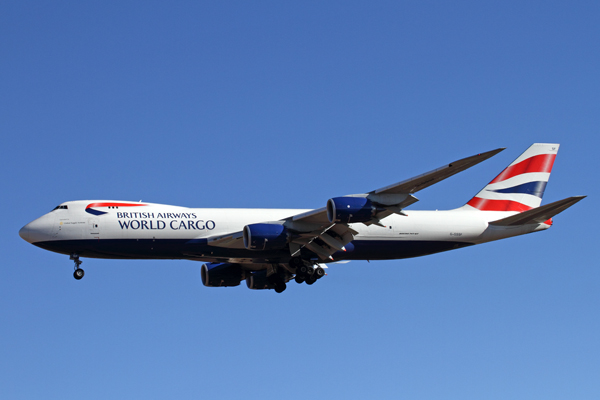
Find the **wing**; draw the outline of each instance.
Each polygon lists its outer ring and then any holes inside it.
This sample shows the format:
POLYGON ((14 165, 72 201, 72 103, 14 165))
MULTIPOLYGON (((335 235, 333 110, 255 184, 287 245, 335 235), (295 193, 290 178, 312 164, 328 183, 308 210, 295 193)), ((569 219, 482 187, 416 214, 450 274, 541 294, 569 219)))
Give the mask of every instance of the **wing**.
MULTIPOLYGON (((302 249, 306 249, 317 255, 320 260, 327 261, 333 260, 332 255, 339 251, 345 251, 345 245, 352 241, 357 232, 350 227, 349 223, 335 222, 329 218, 327 207, 318 209, 288 217, 281 222, 286 228, 289 234, 288 239, 291 257, 300 255, 302 249)), ((367 225, 376 224, 383 226, 380 220, 394 213, 403 214, 401 210, 418 201, 413 194, 475 165, 499 153, 505 149, 501 148, 452 162, 441 167, 407 180, 362 194, 352 195, 344 197, 365 198, 374 206, 374 212, 369 220, 361 222, 367 225)), ((216 247, 243 248, 242 231, 214 237, 208 239, 208 244, 216 247)))
POLYGON ((222 235, 209 237, 207 240, 207 244, 211 246, 238 249, 244 249, 243 240, 243 231, 238 232, 230 233, 222 235))
MULTIPOLYGON (((394 213, 402 214, 401 210, 418 201, 418 199, 412 195, 417 192, 480 163, 503 151, 506 148, 500 148, 494 150, 479 154, 452 162, 441 167, 407 180, 369 192, 366 197, 375 204, 385 209, 385 210, 378 213, 377 218, 382 219, 394 213)), ((377 223, 376 220, 371 223, 377 223)))
MULTIPOLYGON (((348 196, 367 198, 378 209, 370 220, 362 223, 368 225, 373 224, 382 225, 380 220, 394 213, 403 214, 401 210, 418 201, 413 194, 469 168, 501 152, 505 148, 501 148, 452 162, 441 167, 407 180, 362 194, 348 196)), ((322 208, 288 218, 284 225, 293 231, 302 232, 296 237, 292 237, 290 243, 290 250, 292 255, 297 255, 304 246, 318 255, 321 260, 332 259, 334 253, 341 250, 345 250, 344 246, 351 241, 357 233, 346 223, 332 223, 328 217, 326 208, 322 208)))
POLYGON ((458 160, 431 171, 401 182, 378 189, 369 193, 378 195, 393 194, 411 194, 426 188, 445 179, 465 170, 497 154, 506 148, 500 148, 485 153, 481 153, 473 156, 458 160))

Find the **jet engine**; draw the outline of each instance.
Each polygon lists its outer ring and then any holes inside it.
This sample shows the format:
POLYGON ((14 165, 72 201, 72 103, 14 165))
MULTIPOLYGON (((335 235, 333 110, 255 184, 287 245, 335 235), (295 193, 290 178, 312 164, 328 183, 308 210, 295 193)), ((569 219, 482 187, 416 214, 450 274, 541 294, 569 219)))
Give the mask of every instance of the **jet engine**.
POLYGON ((259 223, 255 224, 246 225, 243 230, 243 242, 246 249, 251 250, 268 250, 281 249, 287 245, 287 230, 284 225, 273 223, 259 223))
POLYGON ((223 263, 207 263, 201 266, 201 279, 204 286, 211 287, 217 287, 238 286, 243 278, 244 276, 243 270, 239 264, 223 263))
POLYGON ((258 271, 250 274, 246 279, 247 287, 250 289, 258 290, 267 289, 272 289, 275 287, 274 283, 270 282, 266 275, 266 271, 258 271))
POLYGON ((368 198, 360 197, 337 197, 328 200, 326 209, 328 220, 332 223, 336 222, 347 223, 366 222, 372 219, 376 209, 368 198))

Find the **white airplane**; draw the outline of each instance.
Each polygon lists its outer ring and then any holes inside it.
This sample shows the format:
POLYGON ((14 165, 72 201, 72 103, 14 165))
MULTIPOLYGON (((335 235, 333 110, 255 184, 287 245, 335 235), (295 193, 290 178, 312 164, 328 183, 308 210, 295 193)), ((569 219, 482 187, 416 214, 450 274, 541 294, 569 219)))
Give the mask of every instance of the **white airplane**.
POLYGON ((325 274, 326 263, 354 260, 399 259, 426 255, 548 229, 552 224, 552 217, 586 197, 577 196, 540 206, 559 145, 538 143, 531 146, 464 206, 450 211, 410 211, 405 208, 419 200, 413 194, 485 160, 505 149, 498 149, 459 160, 414 178, 362 194, 331 198, 322 209, 310 210, 284 209, 212 209, 190 208, 139 202, 94 200, 64 202, 50 212, 24 226, 19 233, 24 240, 46 250, 69 255, 75 263, 74 277, 78 280, 84 276, 80 257, 123 259, 184 259, 208 262, 201 267, 201 280, 208 287, 237 286, 245 279, 249 289, 273 289, 280 294, 289 280, 311 285, 325 274))

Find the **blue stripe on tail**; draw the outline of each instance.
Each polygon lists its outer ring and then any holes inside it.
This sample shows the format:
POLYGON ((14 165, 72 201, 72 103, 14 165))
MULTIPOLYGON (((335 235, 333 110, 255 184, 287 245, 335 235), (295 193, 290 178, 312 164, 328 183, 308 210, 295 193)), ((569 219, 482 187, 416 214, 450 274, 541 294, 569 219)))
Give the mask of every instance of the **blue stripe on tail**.
POLYGON ((493 190, 491 191, 499 193, 518 194, 528 194, 536 196, 542 199, 547 183, 548 182, 542 181, 536 181, 534 182, 530 182, 504 189, 493 190))

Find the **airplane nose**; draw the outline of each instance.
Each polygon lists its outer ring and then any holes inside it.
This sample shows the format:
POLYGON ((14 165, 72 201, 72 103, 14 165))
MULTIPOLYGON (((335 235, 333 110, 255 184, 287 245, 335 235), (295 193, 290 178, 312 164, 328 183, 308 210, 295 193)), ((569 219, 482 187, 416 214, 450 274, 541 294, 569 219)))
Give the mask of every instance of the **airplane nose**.
POLYGON ((30 230, 28 226, 30 224, 28 224, 26 225, 20 229, 19 234, 20 237, 26 241, 30 243, 31 243, 30 237, 31 239, 30 230))
POLYGON ((19 230, 19 234, 21 238, 30 243, 34 243, 46 240, 48 236, 49 226, 45 218, 41 217, 27 224, 19 230))
POLYGON ((20 229, 19 234, 20 237, 26 241, 30 243, 34 243, 33 236, 34 238, 34 233, 30 223, 20 229))

